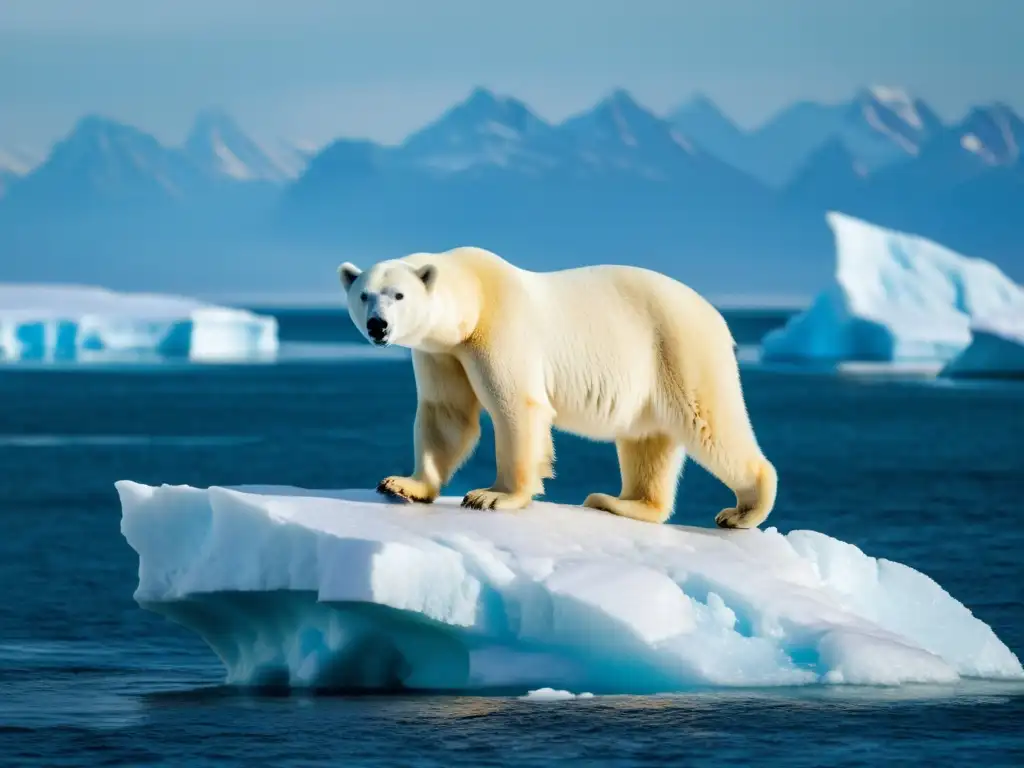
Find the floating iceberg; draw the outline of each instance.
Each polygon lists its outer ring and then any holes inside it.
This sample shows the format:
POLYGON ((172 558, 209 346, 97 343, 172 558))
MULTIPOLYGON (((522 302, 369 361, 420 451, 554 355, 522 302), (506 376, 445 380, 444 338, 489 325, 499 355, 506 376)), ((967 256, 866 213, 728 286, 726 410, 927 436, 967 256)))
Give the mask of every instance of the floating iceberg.
POLYGON ((1024 305, 1018 311, 976 321, 972 326, 972 340, 969 346, 943 368, 940 375, 951 378, 1024 378, 1024 305))
POLYGON ((218 360, 274 355, 278 347, 276 318, 257 315, 244 310, 221 307, 182 297, 148 294, 124 294, 86 286, 0 284, 0 360, 60 360, 103 359, 120 355, 149 355, 197 360, 218 360))
POLYGON ((535 701, 559 701, 577 699, 587 699, 595 697, 592 693, 586 692, 577 695, 571 692, 562 690, 556 690, 549 688, 543 688, 536 690, 530 691, 522 698, 535 701))
POLYGON ((587 509, 539 502, 517 513, 462 510, 454 497, 429 506, 388 503, 371 491, 312 491, 273 487, 221 488, 155 487, 119 481, 123 535, 140 557, 136 602, 198 633, 224 662, 229 684, 303 687, 525 692, 546 689, 604 694, 672 692, 700 686, 771 686, 824 683, 897 685, 906 682, 952 682, 961 677, 1022 678, 1022 665, 990 628, 925 575, 897 563, 871 558, 855 547, 815 532, 731 531, 645 524, 587 509))
POLYGON ((921 237, 887 230, 836 212, 826 216, 835 236, 837 260, 835 282, 820 293, 808 309, 790 319, 784 327, 768 333, 762 341, 762 359, 828 362, 851 361, 895 362, 919 361, 943 364, 970 345, 972 320, 1024 307, 1024 291, 990 262, 963 256, 921 237))

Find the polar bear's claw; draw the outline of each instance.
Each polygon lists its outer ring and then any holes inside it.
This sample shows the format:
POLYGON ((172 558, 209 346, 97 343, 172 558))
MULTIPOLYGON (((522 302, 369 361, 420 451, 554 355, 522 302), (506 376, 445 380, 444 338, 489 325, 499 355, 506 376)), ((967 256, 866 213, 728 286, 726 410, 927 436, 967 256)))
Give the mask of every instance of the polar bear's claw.
POLYGON ((422 485, 411 478, 404 478, 393 476, 385 478, 378 483, 376 491, 383 495, 411 503, 430 503, 434 500, 428 495, 416 492, 411 485, 422 485))
POLYGON ((467 493, 461 502, 461 506, 466 508, 482 510, 513 509, 520 509, 530 504, 531 498, 489 489, 479 489, 467 493))
POLYGON ((755 508, 732 507, 721 511, 715 518, 716 525, 721 528, 730 529, 742 529, 755 528, 768 516, 760 510, 755 508))

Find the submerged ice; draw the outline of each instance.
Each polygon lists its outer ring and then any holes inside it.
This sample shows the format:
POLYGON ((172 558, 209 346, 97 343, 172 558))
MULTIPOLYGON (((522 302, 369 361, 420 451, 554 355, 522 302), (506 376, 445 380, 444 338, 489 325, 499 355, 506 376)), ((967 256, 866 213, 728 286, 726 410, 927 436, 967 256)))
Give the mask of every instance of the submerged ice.
POLYGON ((972 324, 981 318, 1024 312, 1024 290, 988 261, 967 257, 921 237, 889 230, 834 212, 827 216, 836 240, 836 265, 834 282, 819 293, 808 309, 793 317, 784 327, 768 333, 762 341, 762 359, 830 362, 855 361, 947 363, 972 343, 972 324))
POLYGON ((972 324, 972 340, 969 346, 944 366, 940 375, 949 378, 979 378, 1002 377, 1024 378, 1024 304, 1012 311, 1006 311, 1001 315, 979 319, 972 324))
POLYGON ((148 355, 196 360, 212 360, 271 355, 278 349, 277 321, 272 317, 262 316, 244 310, 222 307, 183 297, 151 294, 125 294, 94 287, 81 286, 0 284, 0 360, 75 360, 124 355, 148 355))
POLYGON ((960 677, 1020 678, 1024 674, 1017 658, 989 628, 927 576, 897 563, 869 557, 853 546, 810 531, 726 531, 645 524, 586 509, 539 502, 518 513, 465 511, 451 498, 428 506, 391 504, 366 491, 313 492, 287 488, 153 487, 121 480, 122 533, 139 557, 137 603, 197 632, 223 660, 230 684, 305 687, 533 691, 543 689, 605 693, 672 692, 696 686, 769 686, 824 683, 883 684, 954 681, 960 677))

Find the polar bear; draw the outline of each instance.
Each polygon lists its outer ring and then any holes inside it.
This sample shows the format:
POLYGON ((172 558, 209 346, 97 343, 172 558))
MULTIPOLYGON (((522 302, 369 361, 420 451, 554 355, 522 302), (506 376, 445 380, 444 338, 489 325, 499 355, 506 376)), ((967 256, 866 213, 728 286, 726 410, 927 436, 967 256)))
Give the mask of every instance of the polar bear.
POLYGON ((408 501, 431 503, 478 443, 481 408, 490 414, 495 432, 497 475, 492 487, 467 492, 461 505, 477 509, 520 509, 544 492, 543 480, 554 477, 552 427, 616 445, 622 481, 619 496, 592 492, 583 505, 642 521, 662 523, 672 514, 679 476, 687 453, 736 493, 737 504, 718 513, 715 523, 724 528, 754 528, 768 516, 775 502, 778 475, 757 444, 745 405, 732 335, 720 313, 694 290, 655 271, 627 266, 592 266, 545 273, 525 271, 483 248, 461 247, 440 254, 420 253, 378 263, 364 271, 347 261, 338 268, 352 322, 373 345, 410 347, 417 391, 417 408, 414 425, 415 467, 411 476, 390 476, 379 482, 378 492, 408 501))

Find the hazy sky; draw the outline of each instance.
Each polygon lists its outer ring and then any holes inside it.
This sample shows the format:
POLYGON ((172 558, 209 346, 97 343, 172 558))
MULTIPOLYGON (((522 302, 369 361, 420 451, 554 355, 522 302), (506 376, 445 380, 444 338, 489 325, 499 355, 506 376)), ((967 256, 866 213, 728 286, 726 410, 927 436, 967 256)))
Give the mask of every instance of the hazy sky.
POLYGON ((663 112, 698 91, 706 92, 743 126, 757 124, 789 101, 804 98, 839 102, 864 83, 899 84, 929 101, 944 117, 957 117, 971 104, 999 99, 1024 112, 1024 0, 513 0, 115 0, 0 0, 0 144, 41 149, 66 132, 82 113, 101 112, 154 132, 165 142, 180 142, 196 109, 213 104, 228 108, 252 134, 268 141, 280 137, 322 143, 341 134, 395 142, 480 84, 519 96, 549 120, 582 110, 615 87, 626 87, 651 108, 663 112))

